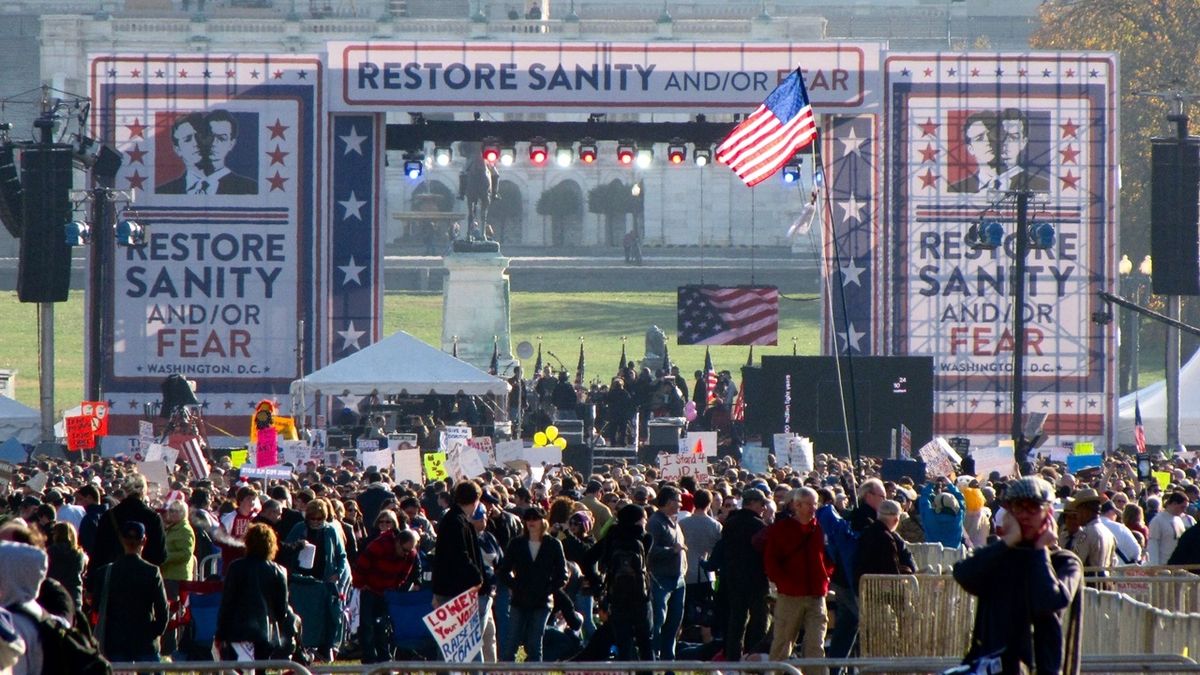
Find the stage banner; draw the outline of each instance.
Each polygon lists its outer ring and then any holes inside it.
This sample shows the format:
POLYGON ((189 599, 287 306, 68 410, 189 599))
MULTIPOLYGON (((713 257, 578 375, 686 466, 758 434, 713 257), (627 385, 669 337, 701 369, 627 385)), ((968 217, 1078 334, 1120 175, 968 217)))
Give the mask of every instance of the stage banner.
POLYGON ((1118 70, 1114 54, 954 54, 886 55, 884 69, 890 224, 887 241, 890 312, 876 316, 875 331, 885 331, 892 354, 933 356, 935 372, 935 434, 971 436, 981 448, 1011 434, 1013 413, 1011 400, 1014 311, 1025 315, 1024 414, 1047 413, 1045 430, 1055 445, 1062 440, 1104 441, 1114 410, 1115 327, 1091 319, 1107 309, 1096 293, 1112 288, 1116 264, 1118 149, 1118 70), (1024 306, 1014 306, 1015 232, 1019 215, 1014 194, 1019 190, 1029 193, 1028 223, 1049 223, 1055 234, 1051 247, 1027 254, 1024 306), (965 238, 970 225, 996 220, 1005 232, 999 248, 973 248, 965 238))

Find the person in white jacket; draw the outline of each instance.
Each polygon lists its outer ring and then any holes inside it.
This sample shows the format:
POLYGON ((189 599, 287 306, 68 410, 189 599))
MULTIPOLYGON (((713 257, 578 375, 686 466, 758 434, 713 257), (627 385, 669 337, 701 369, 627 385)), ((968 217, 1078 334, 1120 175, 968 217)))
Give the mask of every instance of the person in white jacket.
POLYGON ((1179 538, 1187 528, 1182 516, 1188 504, 1188 500, 1185 494, 1180 492, 1172 492, 1165 497, 1164 504, 1161 510, 1157 513, 1149 524, 1149 538, 1147 547, 1148 565, 1166 565, 1177 544, 1179 538))
POLYGON ((1122 512, 1112 501, 1108 501, 1103 504, 1100 513, 1100 524, 1108 529, 1115 539, 1116 545, 1115 549, 1118 565, 1136 565, 1140 563, 1143 553, 1143 549, 1130 529, 1120 521, 1122 512))

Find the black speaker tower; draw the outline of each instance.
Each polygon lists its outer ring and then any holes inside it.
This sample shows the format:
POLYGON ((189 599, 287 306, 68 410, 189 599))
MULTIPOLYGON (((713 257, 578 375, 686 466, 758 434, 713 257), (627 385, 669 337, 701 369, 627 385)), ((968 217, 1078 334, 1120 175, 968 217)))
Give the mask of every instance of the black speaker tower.
POLYGON ((63 302, 68 299, 71 267, 71 248, 65 240, 64 227, 70 219, 72 212, 70 197, 73 175, 73 149, 72 145, 43 143, 24 147, 21 157, 22 218, 23 226, 20 241, 20 254, 17 285, 19 301, 28 303, 63 302))

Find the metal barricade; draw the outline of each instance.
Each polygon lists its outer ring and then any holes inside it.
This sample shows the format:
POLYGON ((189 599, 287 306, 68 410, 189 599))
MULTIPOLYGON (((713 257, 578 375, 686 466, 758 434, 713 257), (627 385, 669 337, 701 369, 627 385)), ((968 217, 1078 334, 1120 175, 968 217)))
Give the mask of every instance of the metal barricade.
POLYGON ((148 662, 128 663, 112 663, 114 674, 127 673, 221 673, 234 670, 245 671, 252 670, 259 673, 278 672, 290 672, 296 675, 312 675, 312 671, 300 664, 287 660, 263 660, 246 662, 170 662, 152 663, 148 662))
POLYGON ((908 543, 907 547, 913 557, 918 573, 929 573, 936 574, 949 573, 954 564, 970 554, 970 550, 962 546, 954 548, 948 548, 939 543, 908 543))
POLYGON ((965 591, 948 575, 865 575, 860 582, 860 618, 859 635, 861 652, 864 657, 896 657, 961 656, 968 649, 975 610, 975 598, 965 591))
POLYGON ((1110 568, 1108 577, 1087 576, 1084 580, 1089 587, 1120 593, 1159 609, 1177 612, 1200 613, 1200 576, 1182 569, 1163 567, 1143 568, 1131 567, 1110 568))

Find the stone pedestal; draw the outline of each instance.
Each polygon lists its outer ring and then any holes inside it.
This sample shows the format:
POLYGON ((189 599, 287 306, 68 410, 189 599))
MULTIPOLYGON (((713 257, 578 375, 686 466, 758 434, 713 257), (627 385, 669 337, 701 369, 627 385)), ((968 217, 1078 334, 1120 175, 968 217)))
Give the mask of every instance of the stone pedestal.
POLYGON ((453 353, 454 336, 457 336, 457 352, 459 358, 485 371, 489 369, 495 335, 499 354, 499 376, 504 377, 511 375, 513 366, 517 363, 511 352, 510 321, 510 283, 507 271, 509 260, 498 252, 456 252, 443 257, 447 275, 444 282, 442 348, 447 353, 453 353))

